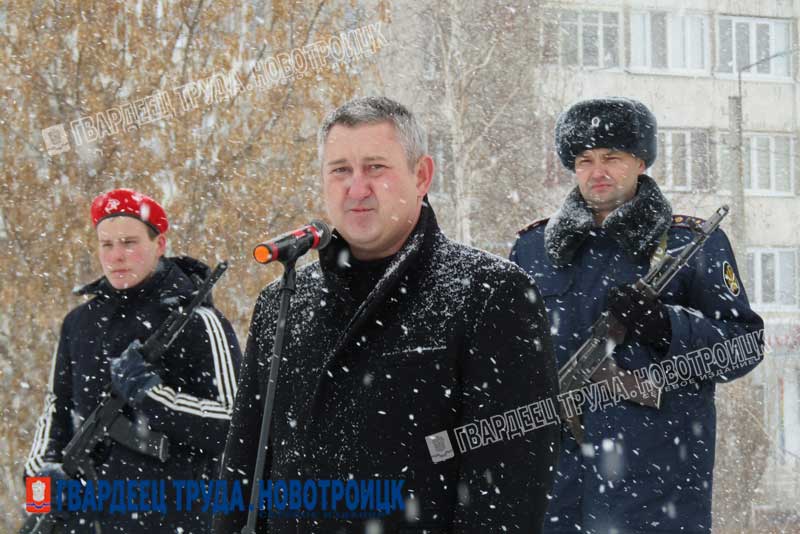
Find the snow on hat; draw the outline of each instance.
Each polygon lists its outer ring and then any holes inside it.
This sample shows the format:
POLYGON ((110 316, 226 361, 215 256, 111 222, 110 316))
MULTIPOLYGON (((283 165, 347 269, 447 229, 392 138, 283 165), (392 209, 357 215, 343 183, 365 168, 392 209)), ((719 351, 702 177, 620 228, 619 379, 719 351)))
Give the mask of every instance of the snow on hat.
POLYGON ((620 150, 644 160, 646 167, 650 167, 657 157, 657 125, 656 118, 642 102, 620 96, 579 101, 559 116, 555 130, 555 142, 557 151, 563 165, 570 170, 574 170, 576 156, 588 149, 605 148, 620 150))
POLYGON ((165 233, 169 226, 165 211, 160 204, 148 196, 130 189, 120 188, 98 195, 93 201, 91 207, 92 224, 96 227, 99 222, 109 217, 122 216, 129 216, 140 220, 160 234, 165 233))

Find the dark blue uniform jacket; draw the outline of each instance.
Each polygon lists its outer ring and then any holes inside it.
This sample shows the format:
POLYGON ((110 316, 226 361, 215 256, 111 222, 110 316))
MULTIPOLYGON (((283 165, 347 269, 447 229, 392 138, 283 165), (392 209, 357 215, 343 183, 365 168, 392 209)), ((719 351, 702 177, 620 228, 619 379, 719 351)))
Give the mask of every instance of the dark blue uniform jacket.
MULTIPOLYGON (((668 286, 660 299, 667 305, 672 333, 668 352, 664 354, 629 337, 612 353, 619 366, 632 370, 647 368, 658 382, 668 384, 658 410, 623 400, 594 411, 584 408, 585 443, 580 445, 565 431, 554 491, 544 528, 550 532, 588 532, 710 532, 716 418, 714 400, 716 384, 742 377, 762 359, 763 321, 751 310, 727 236, 718 229, 668 286)), ((510 258, 533 276, 544 299, 552 327, 553 344, 560 368, 588 336, 588 329, 605 309, 608 288, 632 283, 647 273, 656 246, 666 230, 667 252, 673 254, 693 238, 693 217, 672 216, 671 208, 649 176, 641 176, 637 196, 611 214, 598 228, 576 188, 553 218, 536 222, 521 231, 510 258)))

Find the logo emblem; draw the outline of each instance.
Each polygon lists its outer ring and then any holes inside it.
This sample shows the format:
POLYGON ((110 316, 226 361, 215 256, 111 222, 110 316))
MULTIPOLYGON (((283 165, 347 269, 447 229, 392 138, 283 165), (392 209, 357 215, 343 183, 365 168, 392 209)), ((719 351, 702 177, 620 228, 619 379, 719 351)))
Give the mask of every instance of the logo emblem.
POLYGON ((436 463, 452 458, 455 456, 453 448, 446 430, 425 437, 426 441, 433 462, 436 463))
POLYGON ((70 150, 70 146, 66 130, 63 124, 58 124, 42 130, 42 134, 48 154, 54 156, 70 150))
POLYGON ((108 202, 105 208, 106 213, 111 213, 113 212, 119 207, 120 203, 117 199, 112 198, 108 202))
POLYGON ((49 513, 51 510, 51 477, 28 477, 26 480, 26 511, 30 513, 49 513))
POLYGON ((738 296, 740 293, 740 285, 736 276, 734 270, 732 266, 729 262, 725 261, 723 264, 723 278, 725 285, 733 296, 738 296))

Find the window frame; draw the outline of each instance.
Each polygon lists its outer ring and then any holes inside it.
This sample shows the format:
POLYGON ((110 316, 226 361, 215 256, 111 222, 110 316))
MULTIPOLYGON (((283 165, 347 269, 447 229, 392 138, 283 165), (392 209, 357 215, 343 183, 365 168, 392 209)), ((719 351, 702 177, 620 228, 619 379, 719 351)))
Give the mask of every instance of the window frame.
POLYGON ((750 256, 753 255, 752 271, 749 276, 753 282, 752 287, 746 288, 751 305, 758 311, 794 312, 800 310, 800 278, 798 270, 799 265, 798 250, 792 247, 779 247, 747 247, 745 261, 749 263, 750 256), (791 252, 794 259, 794 294, 795 304, 780 304, 779 302, 763 302, 762 291, 762 255, 771 253, 775 259, 775 271, 774 276, 776 301, 781 288, 781 266, 780 261, 781 253, 791 252))
MULTIPOLYGON (((628 34, 630 35, 629 50, 633 50, 636 45, 633 41, 633 17, 639 15, 645 15, 645 26, 642 45, 645 51, 645 65, 634 65, 632 52, 628 68, 631 72, 658 75, 691 76, 711 76, 711 17, 706 13, 695 11, 677 12, 664 9, 635 9, 630 14, 628 21, 628 34), (676 21, 685 21, 690 17, 698 17, 702 20, 703 61, 704 67, 700 68, 674 67, 673 49, 671 45, 673 36, 672 32, 676 21), (666 48, 667 68, 652 67, 653 50, 652 43, 652 16, 656 13, 664 13, 666 17, 667 28, 666 33, 667 42, 665 44, 666 48)), ((683 32, 684 49, 690 49, 689 32, 683 32)))
MULTIPOLYGON (((754 188, 745 184, 744 191, 745 196, 758 197, 790 198, 797 195, 797 169, 796 158, 798 154, 797 143, 797 137, 791 133, 781 132, 762 132, 744 131, 743 136, 743 142, 750 145, 744 149, 749 151, 750 163, 750 185, 755 180, 758 184, 758 177, 754 171, 754 166, 757 171, 757 143, 754 141, 758 138, 768 137, 770 144, 770 189, 754 188), (789 138, 789 171, 790 191, 776 191, 777 172, 775 153, 775 139, 780 137, 789 138)), ((732 151, 724 141, 726 136, 737 134, 728 130, 718 130, 717 140, 717 175, 721 178, 725 177, 725 161, 723 150, 732 151)), ((721 181, 717 182, 721 187, 717 190, 722 193, 729 193, 734 189, 730 186, 735 175, 724 181, 724 187, 721 181)), ((745 165, 747 165, 747 155, 745 155, 745 165)), ((745 169, 745 179, 747 175, 747 169, 745 169)))
MULTIPOLYGON (((715 24, 716 44, 716 56, 714 60, 714 73, 721 78, 738 79, 736 40, 736 23, 746 22, 749 26, 749 40, 750 58, 746 64, 751 64, 758 59, 757 33, 756 24, 768 24, 770 29, 770 55, 781 52, 775 49, 775 33, 774 28, 778 23, 787 25, 788 46, 787 50, 792 50, 794 46, 792 30, 793 30, 792 19, 765 17, 752 17, 720 14, 716 18, 715 24), (721 44, 722 34, 719 24, 726 19, 731 21, 731 38, 732 72, 720 71, 720 56, 722 48, 721 44)), ((781 83, 793 83, 794 79, 792 55, 782 56, 787 59, 787 74, 777 75, 773 73, 773 63, 777 58, 772 59, 767 63, 770 67, 770 73, 758 73, 758 66, 752 67, 746 71, 742 71, 742 80, 754 80, 781 83)))
POLYGON ((568 12, 577 14, 577 41, 576 45, 578 55, 577 64, 565 64, 562 46, 562 34, 558 33, 550 37, 545 36, 545 39, 555 39, 555 56, 558 62, 544 63, 565 68, 594 71, 599 70, 611 72, 622 72, 625 66, 625 58, 622 43, 625 37, 624 16, 622 10, 606 9, 586 9, 553 7, 550 12, 554 14, 556 24, 559 29, 563 26, 561 19, 563 13, 568 12), (584 17, 589 14, 595 14, 599 16, 597 24, 598 32, 597 36, 599 65, 584 65, 584 17), (605 29, 607 25, 604 20, 605 14, 614 14, 617 18, 616 66, 605 66, 606 49, 605 44, 605 29))
POLYGON ((754 132, 745 132, 743 135, 745 143, 749 138, 750 184, 745 183, 744 191, 745 195, 754 196, 789 197, 795 196, 795 174, 796 138, 790 134, 754 132), (789 138, 789 171, 790 191, 780 191, 776 190, 777 173, 775 151, 775 141, 777 137, 789 138), (760 177, 757 173, 758 167, 758 151, 757 140, 767 138, 769 142, 769 177, 770 187, 766 189, 752 186, 761 182, 760 177))
POLYGON ((709 187, 701 187, 699 177, 694 176, 694 167, 692 163, 694 159, 693 149, 695 135, 701 134, 705 135, 706 149, 706 160, 703 164, 709 172, 708 181, 712 178, 711 173, 713 172, 711 151, 713 150, 713 134, 709 129, 697 128, 663 128, 659 130, 658 135, 669 135, 669 143, 665 141, 663 145, 663 154, 660 145, 658 159, 664 162, 665 175, 661 177, 653 174, 657 166, 655 164, 646 170, 647 174, 653 177, 662 189, 666 191, 684 193, 694 191, 705 190, 709 187), (685 146, 686 154, 684 160, 684 170, 687 180, 686 185, 678 186, 674 185, 674 166, 673 149, 674 145, 672 138, 673 134, 684 134, 686 142, 685 146))

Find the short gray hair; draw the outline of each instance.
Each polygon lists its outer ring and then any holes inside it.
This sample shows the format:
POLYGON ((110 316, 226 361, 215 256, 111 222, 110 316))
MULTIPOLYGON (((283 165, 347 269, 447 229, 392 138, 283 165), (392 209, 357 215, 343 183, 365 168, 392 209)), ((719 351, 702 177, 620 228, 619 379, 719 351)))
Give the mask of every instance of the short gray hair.
POLYGON ((409 166, 412 171, 418 159, 427 153, 427 137, 425 132, 411 112, 400 103, 385 97, 362 97, 351 100, 328 114, 325 118, 318 132, 318 158, 322 162, 324 146, 330 131, 337 124, 349 127, 353 127, 364 124, 376 124, 386 122, 391 123, 397 133, 398 139, 403 147, 409 166))

